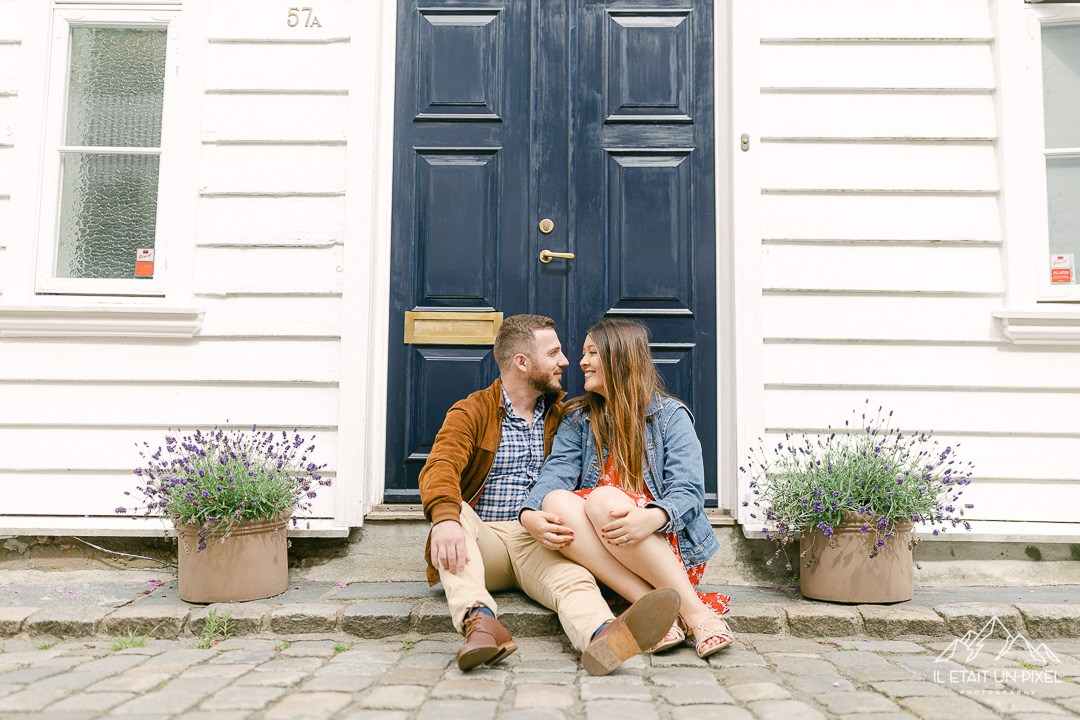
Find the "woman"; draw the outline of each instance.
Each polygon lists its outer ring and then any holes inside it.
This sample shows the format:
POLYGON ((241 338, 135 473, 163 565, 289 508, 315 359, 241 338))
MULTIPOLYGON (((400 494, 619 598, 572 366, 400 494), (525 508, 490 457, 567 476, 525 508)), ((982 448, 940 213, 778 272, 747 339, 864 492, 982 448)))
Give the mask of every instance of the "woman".
POLYGON ((719 616, 727 611, 728 597, 719 593, 699 594, 694 589, 718 543, 704 512, 704 486, 701 450, 687 407, 664 392, 648 348, 648 330, 639 322, 622 319, 605 319, 590 328, 580 365, 585 375, 585 395, 569 402, 551 452, 523 507, 548 513, 524 513, 521 520, 539 541, 589 569, 598 580, 632 603, 655 588, 668 587, 679 593, 681 628, 678 622, 653 650, 670 649, 685 640, 688 627, 700 658, 710 655, 733 642, 731 630, 719 616))

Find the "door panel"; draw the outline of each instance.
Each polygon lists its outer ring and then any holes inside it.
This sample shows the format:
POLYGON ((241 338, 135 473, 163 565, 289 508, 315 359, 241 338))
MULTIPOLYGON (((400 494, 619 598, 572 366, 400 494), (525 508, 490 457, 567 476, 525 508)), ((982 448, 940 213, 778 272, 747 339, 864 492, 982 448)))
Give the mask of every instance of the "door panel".
MULTIPOLYGON (((653 332, 653 357, 671 392, 692 406, 705 452, 708 501, 715 505, 716 372, 713 127, 712 6, 708 0, 547 1, 508 0, 503 4, 449 0, 400 0, 395 146, 390 375, 387 444, 387 500, 417 501, 416 478, 448 406, 491 382, 498 373, 488 346, 403 345, 402 327, 405 310, 459 310, 542 313, 555 319, 568 356, 576 361, 588 327, 603 316, 621 315, 644 320, 653 332), (576 253, 576 259, 538 263, 540 250, 576 253), (552 220, 555 229, 544 235, 537 227, 543 217, 552 220)), ((564 377, 570 395, 581 393, 581 374, 573 365, 564 377)))
MULTIPOLYGON (((578 306, 584 314, 633 317, 650 326, 654 360, 670 393, 686 402, 694 414, 704 453, 707 504, 716 506, 716 364, 715 271, 712 4, 703 0, 621 0, 616 6, 594 1, 578 3, 575 106, 572 113, 574 163, 571 168, 577 198, 575 267, 580 268, 578 306)), ((570 346, 579 349, 589 322, 585 322, 570 346)))
POLYGON ((399 4, 391 268, 391 326, 388 383, 386 500, 418 502, 417 478, 445 413, 453 402, 490 383, 497 373, 490 346, 404 344, 405 311, 490 311, 527 308, 529 277, 524 229, 529 209, 528 161, 530 156, 528 83, 529 61, 528 3, 462 2, 458 0, 404 0, 399 4))

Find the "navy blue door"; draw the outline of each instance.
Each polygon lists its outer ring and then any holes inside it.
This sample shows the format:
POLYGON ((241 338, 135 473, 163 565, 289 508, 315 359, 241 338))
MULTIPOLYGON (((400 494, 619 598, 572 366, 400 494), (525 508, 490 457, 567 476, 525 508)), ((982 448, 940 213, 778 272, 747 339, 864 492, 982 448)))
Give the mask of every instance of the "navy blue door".
MULTIPOLYGON (((704 449, 708 503, 716 505, 716 367, 712 0, 623 0, 611 1, 507 0, 501 3, 452 0, 399 0, 398 30, 386 501, 417 502, 417 477, 448 406, 497 376, 490 345, 405 343, 406 311, 538 313, 554 317, 571 364, 577 361, 587 328, 601 317, 619 315, 644 320, 653 332, 653 356, 672 393, 692 406, 704 449), (575 258, 542 263, 537 256, 544 250, 575 253, 575 258), (551 219, 551 233, 540 232, 540 220, 551 219)), ((581 393, 581 374, 571 365, 566 390, 581 393)))

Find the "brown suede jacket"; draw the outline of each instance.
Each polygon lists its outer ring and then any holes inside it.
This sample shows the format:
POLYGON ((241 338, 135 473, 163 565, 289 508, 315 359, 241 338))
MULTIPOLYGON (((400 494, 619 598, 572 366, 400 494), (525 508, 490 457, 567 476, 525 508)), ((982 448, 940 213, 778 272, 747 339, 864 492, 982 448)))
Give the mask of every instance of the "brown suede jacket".
MULTIPOLYGON (((448 412, 419 478, 419 488, 425 516, 433 525, 446 520, 460 521, 460 510, 463 499, 474 506, 483 488, 501 440, 501 423, 505 414, 501 381, 497 380, 486 389, 475 392, 455 404, 448 412)), ((562 399, 566 393, 555 393, 545 396, 545 458, 549 454, 563 411, 562 399)), ((439 581, 439 574, 430 561, 430 532, 425 550, 429 586, 439 581)))

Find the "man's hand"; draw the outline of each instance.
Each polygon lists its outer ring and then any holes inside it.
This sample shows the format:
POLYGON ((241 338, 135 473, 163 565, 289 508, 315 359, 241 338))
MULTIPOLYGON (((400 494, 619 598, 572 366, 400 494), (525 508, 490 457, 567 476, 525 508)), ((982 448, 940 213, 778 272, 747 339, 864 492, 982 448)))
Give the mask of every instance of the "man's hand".
POLYGON ((469 560, 463 529, 459 522, 451 520, 445 520, 433 526, 430 536, 432 565, 437 569, 446 569, 452 574, 456 574, 464 570, 466 564, 469 560))
POLYGON ((520 518, 522 524, 534 539, 544 547, 551 550, 559 550, 573 542, 573 529, 564 525, 563 520, 553 513, 528 509, 523 512, 520 518))
POLYGON ((655 507, 643 508, 636 507, 613 510, 609 513, 614 520, 601 527, 600 538, 613 545, 618 546, 634 545, 657 531, 667 523, 667 514, 663 509, 655 507))

